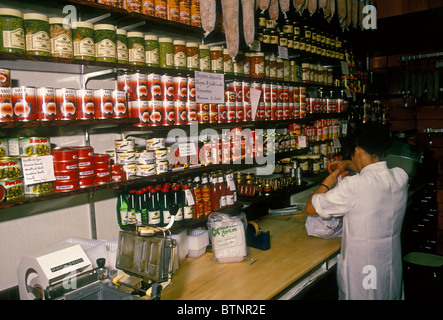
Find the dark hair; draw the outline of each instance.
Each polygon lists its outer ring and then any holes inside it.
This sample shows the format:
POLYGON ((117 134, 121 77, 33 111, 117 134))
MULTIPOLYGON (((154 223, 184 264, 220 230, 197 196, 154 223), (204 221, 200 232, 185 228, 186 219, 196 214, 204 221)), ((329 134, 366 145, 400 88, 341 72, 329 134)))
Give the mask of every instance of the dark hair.
POLYGON ((379 157, 380 159, 384 157, 391 144, 390 132, 387 126, 379 123, 370 122, 368 123, 364 123, 358 126, 348 134, 348 136, 343 139, 342 150, 344 160, 345 159, 350 159, 355 150, 356 147, 360 147, 368 153, 379 157))

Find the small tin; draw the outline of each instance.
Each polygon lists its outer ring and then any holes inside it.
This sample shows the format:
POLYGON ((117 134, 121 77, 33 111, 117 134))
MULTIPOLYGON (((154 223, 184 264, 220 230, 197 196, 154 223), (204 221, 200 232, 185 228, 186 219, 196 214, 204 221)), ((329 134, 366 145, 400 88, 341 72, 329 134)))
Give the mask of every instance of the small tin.
POLYGON ((77 110, 77 114, 76 118, 79 119, 93 119, 95 115, 94 90, 90 89, 77 89, 76 92, 77 110))
POLYGON ((8 157, 9 155, 9 142, 7 138, 4 138, 0 139, 0 158, 4 157, 8 157))
POLYGON ((55 171, 54 174, 56 180, 74 180, 79 178, 79 171, 77 170, 67 170, 63 171, 55 171))
POLYGON ((78 165, 79 169, 85 167, 93 166, 94 164, 94 158, 92 157, 81 157, 79 158, 78 159, 78 165))
POLYGON ((104 89, 95 89, 94 92, 95 115, 96 120, 97 119, 101 119, 112 118, 114 115, 114 108, 112 100, 113 100, 112 95, 112 90, 104 89))
POLYGON ((36 95, 36 91, 35 87, 23 86, 18 87, 12 87, 12 94, 13 116, 15 121, 23 121, 38 120, 38 113, 36 95))
POLYGON ((109 168, 107 169, 100 169, 95 171, 95 178, 94 182, 97 184, 107 183, 111 181, 111 172, 109 168))
POLYGON ((19 147, 19 156, 36 156, 51 155, 51 146, 49 138, 43 137, 18 137, 19 147))
POLYGON ((115 152, 134 152, 135 150, 135 140, 133 139, 123 139, 121 140, 115 140, 115 152))
POLYGON ((0 87, 9 87, 11 86, 11 82, 10 71, 9 69, 0 68, 0 87))
MULTIPOLYGON (((156 159, 156 151, 152 151, 144 150, 143 152, 139 152, 135 153, 135 163, 138 164, 151 164, 155 163, 156 159)), ((163 149, 158 149, 161 150, 163 149)))
POLYGON ((65 147, 57 147, 59 148, 54 148, 51 152, 53 159, 54 162, 63 161, 77 161, 78 157, 78 153, 77 150, 71 148, 65 147))
POLYGON ((105 153, 95 153, 93 156, 94 163, 101 162, 105 162, 110 163, 110 155, 105 153))
POLYGON ((136 165, 134 164, 124 164, 123 167, 124 172, 125 170, 126 176, 127 178, 136 175, 136 165))
POLYGON ((131 164, 135 163, 135 153, 133 152, 117 152, 116 155, 116 163, 123 164, 131 164))
POLYGON ((167 161, 168 153, 167 149, 165 148, 161 149, 157 149, 154 151, 155 155, 155 159, 157 163, 158 162, 167 161))
POLYGON ((96 172, 100 170, 110 170, 110 162, 94 162, 94 169, 96 172))
POLYGON ((113 114, 114 119, 115 118, 127 118, 128 116, 128 108, 126 94, 124 91, 118 90, 113 90, 112 93, 113 114))
POLYGON ((123 165, 121 164, 112 164, 111 167, 111 172, 118 172, 123 171, 123 165))
POLYGON ((156 173, 156 165, 154 164, 138 164, 134 167, 136 167, 136 175, 139 176, 148 176, 155 175, 156 173))
POLYGON ((66 120, 75 119, 77 115, 76 98, 75 89, 65 88, 57 88, 56 91, 57 115, 57 120, 66 120))
POLYGON ((87 175, 89 176, 84 176, 79 178, 79 188, 85 188, 94 185, 95 181, 95 176, 93 175, 87 175))
POLYGON ((2 198, 8 200, 6 201, 11 200, 19 198, 23 196, 24 196, 24 185, 22 177, 16 179, 12 179, 0 180, 0 188, 1 188, 3 192, 3 196, 0 197, 0 199, 2 198))
POLYGON ((126 172, 124 171, 120 171, 116 172, 111 172, 111 180, 114 181, 125 181, 126 179, 126 172))
POLYGON ((4 180, 17 179, 23 176, 22 168, 21 164, 21 160, 20 158, 8 157, 2 157, 4 158, 0 158, 0 180, 4 180))
POLYGON ((74 146, 76 147, 71 147, 72 149, 77 150, 78 155, 78 159, 82 158, 86 158, 91 157, 94 155, 94 150, 92 146, 74 146))
POLYGON ((54 191, 53 183, 52 181, 50 182, 45 182, 29 185, 24 185, 24 194, 27 195, 33 195, 35 196, 50 193, 54 191))
POLYGON ((0 122, 14 121, 14 114, 12 100, 12 88, 8 87, 0 87, 0 122))
POLYGON ((95 174, 95 172, 94 165, 89 165, 91 166, 86 166, 79 168, 78 173, 80 179, 81 179, 88 176, 94 176, 95 174))
POLYGON ((160 174, 168 172, 168 161, 157 161, 155 164, 155 168, 156 174, 160 174))
POLYGON ((56 119, 57 115, 57 109, 55 89, 46 87, 40 87, 36 89, 37 99, 37 108, 39 111, 39 120, 43 121, 56 119))
POLYGON ((54 187, 54 191, 63 192, 73 191, 78 189, 79 187, 79 179, 76 179, 72 180, 65 180, 57 181, 57 180, 53 182, 54 187))
POLYGON ((71 160, 67 161, 53 161, 54 171, 61 171, 74 170, 78 170, 78 161, 76 160, 71 160))
POLYGON ((146 140, 146 150, 151 150, 149 151, 161 149, 165 148, 165 139, 163 138, 152 138, 146 140))

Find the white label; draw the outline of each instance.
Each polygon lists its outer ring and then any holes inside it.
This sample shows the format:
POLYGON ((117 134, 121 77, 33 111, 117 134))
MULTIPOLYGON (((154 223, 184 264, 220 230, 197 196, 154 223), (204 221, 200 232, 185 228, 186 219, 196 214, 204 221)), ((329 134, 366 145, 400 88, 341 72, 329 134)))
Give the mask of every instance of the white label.
POLYGON ((25 49, 25 40, 24 31, 21 27, 11 31, 3 31, 3 47, 6 48, 25 49))
POLYGON ((146 63, 157 64, 159 63, 159 59, 158 48, 148 51, 145 52, 146 59, 146 63))
POLYGON ((63 34, 51 39, 51 52, 54 54, 71 54, 73 53, 72 46, 72 39, 68 36, 63 34))
POLYGON ((108 39, 103 39, 103 40, 95 44, 95 56, 98 57, 103 57, 116 58, 116 46, 114 42, 108 39))
POLYGON ((26 46, 27 50, 37 50, 39 51, 50 52, 50 42, 48 33, 43 31, 39 31, 39 32, 32 34, 27 34, 26 37, 26 46))
POLYGON ((185 189, 185 194, 187 202, 189 206, 193 206, 195 204, 193 195, 192 194, 190 190, 189 189, 185 189))
POLYGON ((183 144, 179 144, 179 153, 181 157, 196 155, 197 154, 196 147, 194 143, 181 143, 183 144))
POLYGON ((220 74, 203 72, 196 71, 195 74, 196 101, 198 103, 224 103, 225 90, 224 89, 224 74, 220 74))
POLYGON ((87 56, 94 57, 94 52, 95 54, 94 47, 94 43, 93 39, 89 38, 85 38, 77 42, 76 40, 74 43, 74 55, 77 56, 87 56))
POLYGON ((22 160, 23 175, 24 179, 24 184, 27 185, 38 183, 47 182, 56 180, 55 178, 53 164, 53 158, 51 154, 47 156, 31 157, 25 157, 21 158, 22 160))
POLYGON ((151 224, 158 224, 160 223, 160 219, 161 215, 160 216, 160 211, 156 210, 158 211, 148 211, 148 223, 151 224))
POLYGON ((193 218, 194 207, 192 206, 186 206, 183 208, 184 214, 183 212, 184 216, 184 219, 188 219, 188 220, 193 218))

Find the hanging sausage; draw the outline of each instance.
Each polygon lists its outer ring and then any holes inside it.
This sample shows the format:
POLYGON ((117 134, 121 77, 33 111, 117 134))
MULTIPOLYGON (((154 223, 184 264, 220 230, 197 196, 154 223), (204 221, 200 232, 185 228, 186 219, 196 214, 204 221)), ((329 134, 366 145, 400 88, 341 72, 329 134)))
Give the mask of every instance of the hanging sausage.
POLYGON ((288 12, 289 12, 290 6, 290 0, 279 0, 280 7, 282 12, 285 14, 288 12))
POLYGON ((303 13, 303 11, 306 7, 306 1, 308 0, 293 0, 293 4, 295 8, 299 13, 301 16, 303 13))
POLYGON ((328 4, 328 0, 318 0, 318 9, 323 9, 323 12, 328 4))
POLYGON ((201 19, 202 27, 205 32, 204 36, 206 37, 207 35, 213 31, 215 27, 216 15, 216 1, 214 0, 205 0, 200 2, 201 19))
POLYGON ((269 11, 269 15, 271 20, 278 20, 279 12, 279 0, 270 0, 269 11))
POLYGON ((255 11, 254 4, 255 0, 241 0, 242 5, 243 21, 243 25, 244 37, 246 45, 251 46, 254 40, 255 29, 255 25, 254 12, 255 11))
POLYGON ((358 0, 351 0, 351 23, 353 27, 357 27, 358 25, 358 18, 359 14, 358 11, 359 7, 358 0))
POLYGON ((312 16, 317 10, 318 4, 317 0, 308 0, 308 11, 312 16))
POLYGON ((339 20, 340 23, 346 19, 348 11, 347 10, 347 2, 351 1, 349 0, 337 0, 337 9, 339 20))
POLYGON ((258 2, 259 9, 263 11, 267 9, 268 9, 268 8, 270 4, 270 0, 257 0, 258 2))
POLYGON ((226 42, 227 48, 230 56, 234 61, 239 49, 239 14, 238 16, 239 8, 239 0, 221 0, 223 17, 226 42))
POLYGON ((326 4, 323 8, 323 12, 324 18, 329 18, 331 13, 331 0, 325 0, 326 4))

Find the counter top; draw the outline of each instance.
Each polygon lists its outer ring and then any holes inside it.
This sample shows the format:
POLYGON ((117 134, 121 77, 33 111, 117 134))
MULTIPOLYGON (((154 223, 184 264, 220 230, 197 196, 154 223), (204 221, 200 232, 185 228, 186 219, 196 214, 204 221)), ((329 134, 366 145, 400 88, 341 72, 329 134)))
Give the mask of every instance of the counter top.
POLYGON ((306 214, 302 213, 293 215, 276 217, 266 216, 255 220, 263 232, 270 231, 271 241, 271 246, 269 250, 264 251, 249 247, 249 255, 243 262, 223 264, 217 263, 210 252, 198 258, 187 257, 173 276, 172 284, 163 290, 161 296, 161 300, 267 300, 273 298, 340 250, 341 238, 326 240, 308 236, 305 227, 306 214))

